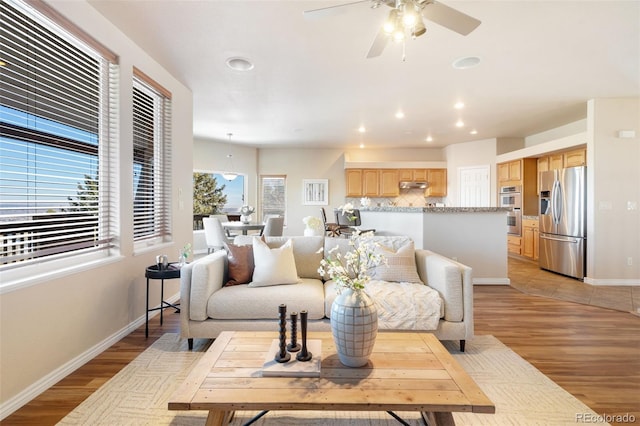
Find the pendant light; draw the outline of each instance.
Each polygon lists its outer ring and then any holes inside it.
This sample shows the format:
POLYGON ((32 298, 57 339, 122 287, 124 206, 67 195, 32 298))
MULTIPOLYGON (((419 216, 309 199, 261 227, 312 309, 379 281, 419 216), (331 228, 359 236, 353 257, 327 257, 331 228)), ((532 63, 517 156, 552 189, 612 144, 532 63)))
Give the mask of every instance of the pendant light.
MULTIPOLYGON (((227 158, 227 163, 228 167, 227 170, 230 170, 222 173, 223 178, 229 181, 231 181, 235 179, 238 175, 237 173, 233 171, 233 159, 232 161, 233 155, 228 153, 227 158)), ((232 133, 228 133, 227 135, 229 139, 229 142, 231 142, 232 133)))

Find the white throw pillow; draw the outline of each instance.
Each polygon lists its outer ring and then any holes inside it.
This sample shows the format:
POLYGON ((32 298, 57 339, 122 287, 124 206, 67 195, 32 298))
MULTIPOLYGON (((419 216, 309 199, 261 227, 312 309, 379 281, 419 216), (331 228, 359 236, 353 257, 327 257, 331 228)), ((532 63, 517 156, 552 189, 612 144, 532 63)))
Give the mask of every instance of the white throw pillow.
POLYGON ((280 247, 271 249, 260 237, 254 237, 253 242, 254 269, 252 282, 247 285, 250 287, 258 287, 288 284, 294 284, 300 282, 297 272, 293 251, 293 241, 290 239, 280 247))
POLYGON ((393 282, 403 282, 420 283, 422 282, 417 272, 417 268, 415 260, 415 249, 413 241, 410 240, 396 250, 392 248, 380 244, 377 249, 379 253, 383 254, 386 260, 386 265, 383 263, 375 267, 371 275, 372 279, 393 282))

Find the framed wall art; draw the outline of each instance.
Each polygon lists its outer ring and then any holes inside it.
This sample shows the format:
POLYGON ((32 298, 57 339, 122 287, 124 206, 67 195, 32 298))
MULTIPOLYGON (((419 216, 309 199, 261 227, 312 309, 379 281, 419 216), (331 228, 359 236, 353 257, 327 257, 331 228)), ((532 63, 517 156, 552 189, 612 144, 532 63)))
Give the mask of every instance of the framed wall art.
POLYGON ((303 205, 328 205, 328 179, 303 179, 303 205))

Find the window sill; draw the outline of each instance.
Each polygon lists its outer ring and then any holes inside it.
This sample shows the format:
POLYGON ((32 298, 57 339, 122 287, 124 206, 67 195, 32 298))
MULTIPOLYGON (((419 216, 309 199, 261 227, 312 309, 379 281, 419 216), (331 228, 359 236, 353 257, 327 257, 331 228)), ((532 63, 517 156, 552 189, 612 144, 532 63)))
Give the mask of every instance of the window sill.
POLYGON ((0 283, 0 295, 19 290, 56 279, 90 270, 97 267, 117 262, 123 259, 123 256, 118 255, 96 258, 94 253, 93 257, 88 255, 86 259, 77 259, 82 256, 57 261, 45 262, 35 265, 30 265, 3 272, 1 274, 0 283))

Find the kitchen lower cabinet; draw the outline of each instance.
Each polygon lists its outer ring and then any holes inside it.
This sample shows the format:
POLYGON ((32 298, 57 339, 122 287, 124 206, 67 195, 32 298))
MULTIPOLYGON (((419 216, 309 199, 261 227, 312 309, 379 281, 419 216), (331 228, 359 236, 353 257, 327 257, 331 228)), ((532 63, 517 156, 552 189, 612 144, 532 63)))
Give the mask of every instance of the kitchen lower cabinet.
POLYGON ((529 258, 533 260, 537 260, 539 256, 539 224, 537 219, 523 219, 522 224, 522 243, 521 252, 522 256, 529 258))
POLYGON ((519 255, 523 254, 522 253, 521 246, 522 238, 518 236, 508 235, 507 238, 507 249, 508 253, 519 255))

